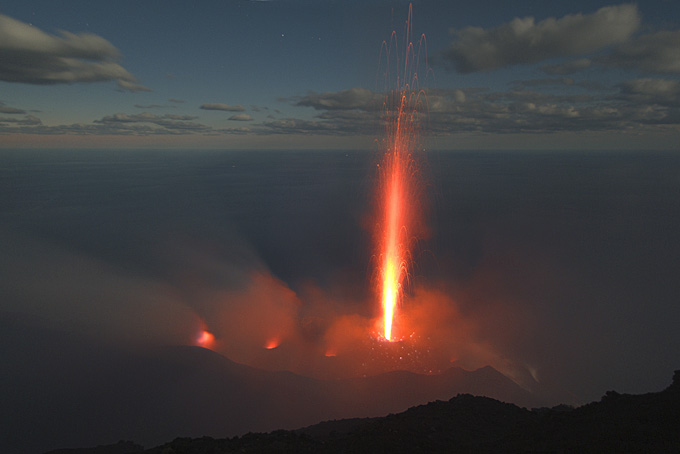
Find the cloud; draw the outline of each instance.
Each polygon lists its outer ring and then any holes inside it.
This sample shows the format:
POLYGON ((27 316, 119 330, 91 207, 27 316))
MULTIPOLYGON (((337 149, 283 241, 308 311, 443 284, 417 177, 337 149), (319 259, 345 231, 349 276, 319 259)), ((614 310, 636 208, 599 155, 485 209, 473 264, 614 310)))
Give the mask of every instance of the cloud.
POLYGON ((511 82, 514 86, 527 87, 555 86, 569 86, 574 84, 574 79, 566 77, 564 78, 555 78, 535 79, 516 81, 511 82))
POLYGON ((558 64, 552 65, 547 65, 540 67, 546 74, 555 75, 561 75, 572 74, 590 68, 592 65, 592 60, 585 58, 574 60, 558 64))
POLYGON ((230 105, 222 103, 208 103, 200 105, 200 109, 207 110, 214 110, 234 112, 242 112, 246 109, 241 105, 230 105))
POLYGON ((364 112, 348 111, 330 111, 322 113, 318 116, 319 120, 309 120, 293 118, 288 118, 264 122, 260 134, 306 134, 340 136, 371 135, 375 135, 379 133, 379 118, 375 115, 364 112))
POLYGON ((251 115, 247 114, 236 114, 229 117, 228 120, 235 121, 253 121, 253 117, 251 115))
POLYGON ((596 65, 612 68, 620 68, 636 70, 647 73, 668 74, 680 74, 680 31, 662 31, 655 33, 643 35, 633 38, 614 47, 610 53, 592 58, 584 58, 553 65, 546 65, 540 68, 547 74, 556 75, 573 74, 596 65))
POLYGON ((11 107, 7 106, 4 102, 0 101, 0 113, 9 114, 23 114, 27 113, 24 110, 11 107))
POLYGON ((130 115, 129 114, 119 113, 112 115, 106 116, 99 120, 95 120, 95 123, 107 123, 120 122, 124 123, 137 122, 146 122, 157 123, 166 120, 175 120, 186 121, 198 118, 199 117, 184 115, 167 114, 160 116, 146 112, 143 113, 130 115))
POLYGON ((169 102, 178 103, 184 103, 187 101, 183 100, 174 98, 169 98, 168 100, 169 102))
MULTIPOLYGON (((449 137, 461 134, 511 134, 609 131, 639 133, 662 130, 666 132, 680 131, 680 82, 669 79, 636 79, 609 86, 597 86, 591 81, 570 77, 513 80, 508 91, 493 91, 483 88, 428 89, 423 101, 423 109, 419 111, 424 133, 434 138, 449 137)), ((89 124, 43 125, 37 117, 27 116, 20 120, 0 117, 0 133, 94 135, 129 135, 133 136, 194 134, 209 135, 307 135, 335 137, 381 137, 385 120, 381 115, 386 95, 359 88, 335 92, 313 93, 287 100, 291 104, 310 107, 316 112, 313 118, 268 118, 261 123, 246 113, 235 113, 227 118, 249 127, 218 128, 197 122, 197 116, 170 114, 158 115, 150 112, 113 114, 105 116, 89 124)))
POLYGON ((625 42, 640 26, 640 16, 636 6, 632 4, 623 5, 603 7, 594 13, 567 15, 561 18, 548 18, 538 22, 532 17, 516 18, 510 22, 488 30, 478 27, 468 27, 454 32, 455 40, 441 56, 460 73, 484 71, 520 64, 535 63, 549 58, 562 57, 593 52, 612 45, 625 42))
POLYGON ((165 118, 176 120, 193 120, 199 118, 196 116, 184 115, 170 114, 166 114, 162 117, 165 118))
POLYGON ((136 78, 116 62, 121 56, 117 48, 100 36, 90 33, 76 34, 61 30, 60 36, 48 34, 30 25, 4 15, 0 15, 0 81, 33 84, 52 84, 109 81, 116 81, 120 89, 134 92, 141 91, 149 91, 149 89, 136 83, 136 78))
POLYGON ((680 82, 656 79, 644 79, 626 82, 604 93, 583 92, 584 88, 577 81, 570 85, 569 80, 555 79, 554 83, 543 79, 513 83, 515 88, 506 92, 466 89, 464 102, 459 102, 455 90, 431 90, 428 96, 429 105, 427 131, 434 136, 448 136, 466 132, 503 134, 524 133, 543 133, 573 131, 616 131, 625 132, 655 130, 660 127, 680 131, 680 82), (555 87, 559 89, 559 94, 548 91, 555 87), (540 87, 541 91, 530 90, 540 87))
MULTIPOLYGON (((427 134, 436 137, 450 136, 462 133, 484 133, 499 134, 598 131, 619 131, 640 132, 654 130, 680 130, 680 113, 676 107, 675 81, 634 81, 607 87, 569 77, 512 81, 509 91, 490 91, 483 88, 449 89, 428 89, 426 107, 421 111, 424 130, 427 134)), ((319 112, 313 120, 292 118, 267 121, 251 132, 259 134, 306 134, 336 136, 362 135, 379 136, 382 120, 375 106, 381 107, 386 95, 356 88, 337 92, 311 93, 301 98, 288 100, 296 105, 311 107, 319 112)))
POLYGON ((0 125, 4 123, 10 123, 20 125, 41 125, 42 123, 40 119, 32 115, 26 115, 23 119, 13 118, 6 118, 0 117, 0 125))
POLYGON ((178 106, 168 105, 161 105, 155 104, 145 105, 135 104, 133 107, 141 109, 147 109, 166 108, 175 108, 178 106))
POLYGON ((353 109, 366 110, 377 110, 382 104, 384 98, 375 94, 369 90, 361 88, 353 88, 337 92, 311 93, 299 99, 296 105, 301 106, 311 107, 317 110, 349 110, 353 109))
POLYGON ((48 134, 55 135, 67 134, 74 135, 130 135, 134 136, 153 135, 199 134, 217 133, 212 127, 194 121, 197 117, 193 116, 172 114, 158 115, 147 112, 135 114, 118 113, 105 116, 88 124, 75 123, 75 124, 54 126, 44 125, 38 118, 31 115, 26 116, 23 120, 0 118, 0 133, 48 134))
POLYGON ((676 80, 646 78, 627 81, 621 84, 621 98, 639 104, 654 104, 670 106, 680 106, 680 81, 676 80))
POLYGON ((291 118, 287 118, 280 120, 276 120, 269 122, 265 122, 264 125, 267 129, 267 131, 272 133, 293 134, 329 134, 338 135, 338 126, 331 122, 321 121, 313 121, 291 118))
POLYGON ((123 91, 138 92, 148 92, 152 91, 152 90, 142 85, 134 83, 121 79, 117 80, 118 87, 123 91))
POLYGON ((190 132, 210 131, 212 128, 206 125, 190 121, 198 117, 191 116, 168 114, 160 116, 146 112, 131 115, 122 113, 106 116, 99 120, 95 120, 95 123, 110 125, 117 127, 122 124, 139 123, 147 123, 162 127, 162 129, 154 131, 157 133, 164 132, 170 133, 179 131, 190 132))
MULTIPOLYGON (((259 127, 254 130, 247 128, 223 128, 219 129, 193 121, 199 117, 188 115, 169 114, 159 115, 147 112, 133 114, 119 113, 108 115, 96 120, 89 124, 77 123, 65 125, 44 125, 36 116, 28 115, 22 119, 0 117, 0 133, 15 133, 39 135, 112 135, 144 136, 155 135, 184 135, 191 134, 214 135, 226 135, 254 133, 262 134, 266 128, 259 127)), ((246 121, 245 117, 240 121, 246 121)))
POLYGON ((674 31, 664 31, 640 36, 615 48, 612 54, 600 57, 598 61, 607 66, 641 70, 645 72, 673 74, 680 74, 680 30, 674 31))

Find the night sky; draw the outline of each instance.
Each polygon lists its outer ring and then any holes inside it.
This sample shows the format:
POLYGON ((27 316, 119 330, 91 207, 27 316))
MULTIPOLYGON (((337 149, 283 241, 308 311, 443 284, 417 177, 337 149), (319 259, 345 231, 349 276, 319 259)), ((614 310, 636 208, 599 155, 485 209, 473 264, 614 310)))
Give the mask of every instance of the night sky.
MULTIPOLYGON (((177 1, 118 2, 74 1, 59 4, 49 1, 4 1, 0 15, 0 127, 2 147, 203 148, 259 149, 302 148, 371 148, 376 132, 374 96, 387 88, 379 76, 381 43, 395 30, 402 40, 409 2, 381 1, 232 0, 189 3, 177 1)), ((421 64, 420 85, 428 91, 430 148, 490 149, 665 149, 677 147, 680 93, 680 6, 674 1, 652 0, 637 4, 583 1, 467 2, 434 0, 413 2, 413 41, 425 34, 429 68, 421 64)))

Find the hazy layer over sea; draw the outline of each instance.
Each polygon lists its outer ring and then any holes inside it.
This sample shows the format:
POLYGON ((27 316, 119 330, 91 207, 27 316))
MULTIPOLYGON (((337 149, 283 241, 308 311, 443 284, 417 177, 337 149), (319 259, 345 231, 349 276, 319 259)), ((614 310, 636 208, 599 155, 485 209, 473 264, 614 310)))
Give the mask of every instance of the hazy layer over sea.
MULTIPOLYGON (((454 151, 423 153, 419 158, 430 236, 418 242, 411 279, 416 283, 443 282, 460 291, 460 312, 477 320, 476 342, 488 342, 510 361, 526 364, 537 372, 536 378, 566 384, 585 399, 597 399, 603 386, 634 392, 661 389, 680 362, 677 352, 680 284, 680 152, 533 152, 454 151)), ((0 156, 0 283, 3 313, 27 313, 63 323, 85 309, 91 313, 79 322, 106 324, 109 313, 97 319, 97 293, 88 290, 88 307, 70 305, 89 284, 60 269, 78 270, 78 260, 97 262, 137 279, 172 284, 192 273, 217 286, 239 277, 238 268, 264 267, 295 292, 311 282, 320 287, 342 288, 351 310, 366 314, 376 309, 358 304, 371 296, 375 252, 371 236, 377 156, 376 152, 338 151, 2 150, 0 156), (208 255, 236 270, 229 274, 191 258, 208 255)), ((116 298, 114 286, 100 289, 108 301, 116 298)))

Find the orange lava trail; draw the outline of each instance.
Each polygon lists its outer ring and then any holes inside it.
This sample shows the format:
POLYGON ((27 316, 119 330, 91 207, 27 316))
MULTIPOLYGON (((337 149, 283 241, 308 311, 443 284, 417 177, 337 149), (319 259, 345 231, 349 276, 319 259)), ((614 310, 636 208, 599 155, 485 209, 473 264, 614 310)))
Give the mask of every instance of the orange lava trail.
POLYGON ((409 234, 411 207, 409 198, 414 192, 411 185, 409 141, 410 128, 408 124, 410 120, 405 111, 408 101, 405 93, 401 93, 399 107, 394 114, 388 140, 389 149, 385 153, 382 166, 384 183, 383 205, 381 270, 384 335, 385 340, 393 340, 393 325, 403 291, 403 281, 407 273, 409 253, 409 234))
MULTIPOLYGON (((404 282, 408 273, 412 246, 419 233, 421 213, 417 177, 412 152, 418 148, 418 130, 419 118, 418 107, 423 107, 420 98, 421 93, 417 89, 418 79, 417 72, 420 54, 420 47, 416 55, 414 44, 410 41, 412 32, 412 6, 410 6, 405 28, 404 56, 400 56, 398 50, 390 48, 396 41, 394 31, 389 44, 383 43, 388 66, 385 81, 394 80, 390 75, 389 60, 392 50, 397 52, 397 90, 389 86, 383 113, 386 124, 386 135, 383 141, 384 154, 380 167, 380 219, 378 223, 377 239, 379 251, 379 287, 383 318, 383 335, 385 340, 392 341, 396 339, 395 326, 398 319, 398 310, 403 296, 404 282)), ((419 44, 425 43, 423 34, 419 44)))

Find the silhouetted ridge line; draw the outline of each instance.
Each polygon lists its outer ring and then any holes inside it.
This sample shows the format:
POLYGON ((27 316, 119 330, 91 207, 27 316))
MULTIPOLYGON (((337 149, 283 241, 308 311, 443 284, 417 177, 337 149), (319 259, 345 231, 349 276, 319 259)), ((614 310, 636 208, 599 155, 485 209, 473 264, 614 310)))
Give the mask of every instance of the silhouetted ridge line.
MULTIPOLYGON (((383 417, 329 421, 294 431, 280 430, 268 433, 249 433, 240 437, 217 439, 208 437, 196 438, 178 438, 171 442, 141 452, 148 454, 172 453, 177 454, 211 453, 218 454, 235 452, 258 453, 263 452, 330 453, 353 452, 474 452, 485 453, 508 452, 548 452, 552 453, 581 452, 589 453, 612 452, 637 452, 680 453, 680 371, 675 371, 672 384, 663 391, 636 395, 625 394, 609 391, 598 401, 576 408, 564 405, 530 410, 489 398, 460 394, 447 401, 436 401, 410 408, 404 412, 383 417)), ((59 451, 59 454, 99 454, 100 450, 59 451)))

